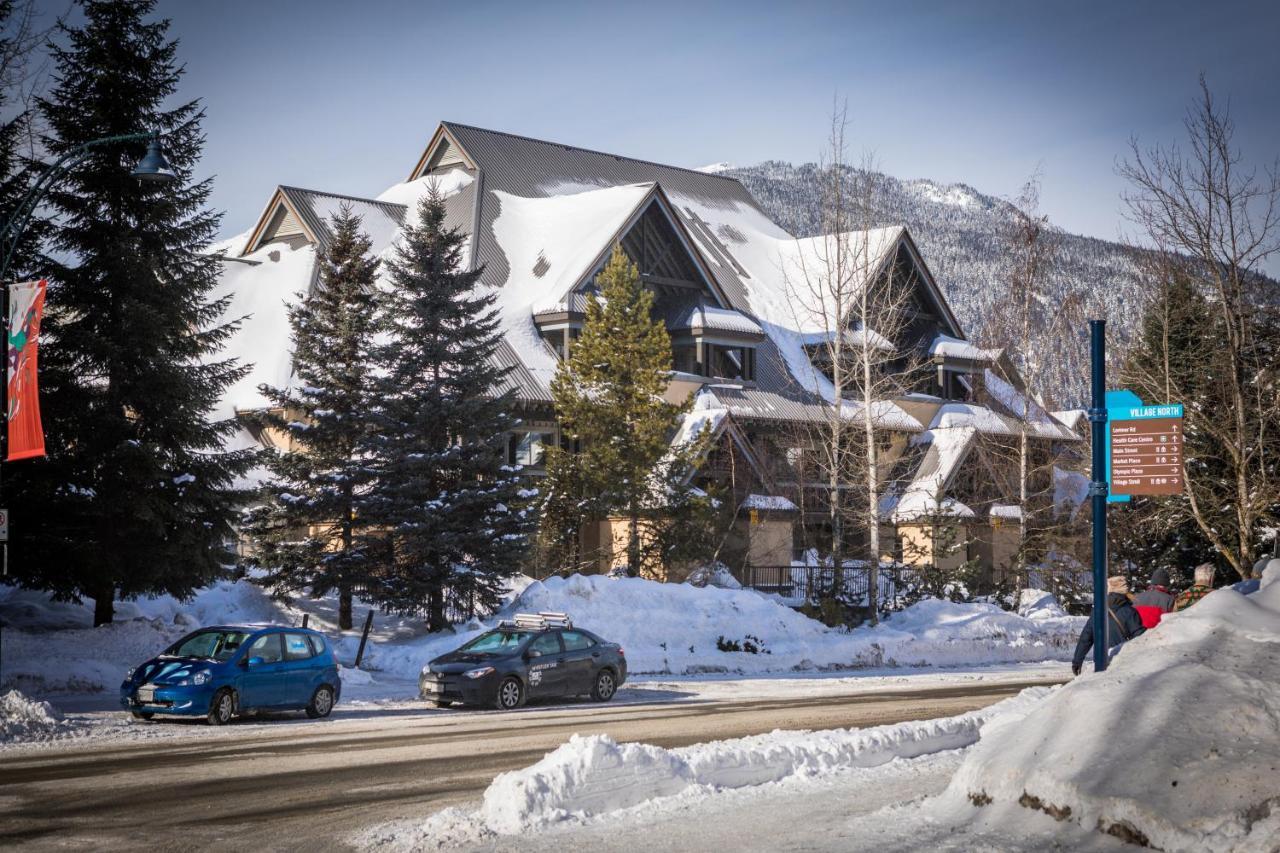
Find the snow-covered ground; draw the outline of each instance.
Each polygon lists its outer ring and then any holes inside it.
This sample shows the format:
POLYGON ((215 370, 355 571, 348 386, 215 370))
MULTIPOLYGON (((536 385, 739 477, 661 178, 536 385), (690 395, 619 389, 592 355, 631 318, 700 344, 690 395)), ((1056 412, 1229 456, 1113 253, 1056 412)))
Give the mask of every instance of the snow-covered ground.
POLYGON ((750 849, 921 849, 966 850, 1119 849, 1132 844, 1166 850, 1280 851, 1280 567, 1269 570, 1254 594, 1222 589, 1128 644, 1105 673, 1091 673, 1059 689, 1034 688, 989 708, 952 718, 853 731, 785 732, 670 750, 595 737, 574 739, 529 768, 496 777, 480 804, 367 829, 351 839, 360 846, 395 849, 458 847, 470 849, 684 849, 712 844, 750 849), (905 802, 886 803, 884 791, 897 791, 905 802))
MULTIPOLYGON (((875 629, 832 630, 757 592, 599 576, 576 576, 536 582, 519 575, 511 584, 510 602, 499 616, 458 626, 455 631, 427 634, 418 620, 377 614, 361 670, 345 670, 342 707, 410 702, 416 694, 416 676, 423 665, 493 625, 505 613, 546 610, 568 612, 577 623, 624 645, 633 679, 650 674, 662 680, 700 678, 711 684, 744 676, 767 677, 750 681, 752 695, 805 690, 798 682, 808 679, 822 685, 824 675, 836 673, 878 673, 914 667, 971 667, 1067 660, 1082 620, 1064 615, 1050 596, 1028 595, 1021 616, 988 604, 956 604, 929 599, 890 617, 875 629), (758 648, 757 652, 723 650, 732 645, 758 648)), ((48 701, 73 720, 58 733, 74 727, 76 713, 115 709, 117 689, 125 670, 151 657, 194 628, 204 625, 252 622, 297 625, 308 615, 310 626, 327 633, 342 664, 351 667, 359 641, 359 631, 338 632, 334 597, 278 602, 251 581, 219 581, 184 603, 167 596, 117 604, 117 622, 91 629, 92 603, 52 603, 46 595, 0 585, 0 617, 4 624, 0 663, 0 689, 16 689, 34 700, 48 701)), ((357 623, 368 607, 356 602, 357 623)))

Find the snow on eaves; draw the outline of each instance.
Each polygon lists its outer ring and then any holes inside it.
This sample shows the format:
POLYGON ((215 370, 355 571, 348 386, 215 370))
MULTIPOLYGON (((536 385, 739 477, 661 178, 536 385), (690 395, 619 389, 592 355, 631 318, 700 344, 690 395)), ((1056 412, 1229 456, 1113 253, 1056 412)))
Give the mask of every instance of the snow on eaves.
POLYGON ((798 511, 798 507, 790 500, 783 496, 753 494, 748 495, 741 504, 741 509, 765 511, 798 511))
POLYGON ((411 214, 416 210, 420 202, 433 189, 443 198, 447 198, 460 192, 475 180, 473 175, 461 169, 453 169, 439 174, 423 176, 417 179, 394 185, 377 196, 378 201, 405 205, 411 214))
POLYGON ((981 348, 969 341, 940 334, 932 342, 929 355, 963 359, 971 361, 994 361, 1000 354, 1000 349, 987 349, 981 348))

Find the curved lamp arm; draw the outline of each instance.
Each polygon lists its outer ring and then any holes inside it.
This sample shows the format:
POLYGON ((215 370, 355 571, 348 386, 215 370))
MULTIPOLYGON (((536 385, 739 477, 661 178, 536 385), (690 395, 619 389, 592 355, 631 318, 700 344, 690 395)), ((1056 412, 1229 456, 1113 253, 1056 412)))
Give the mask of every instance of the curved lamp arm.
MULTIPOLYGON (((28 191, 0 233, 4 251, 3 259, 0 263, 0 284, 4 281, 18 243, 40 199, 56 181, 90 156, 96 148, 118 143, 150 140, 159 137, 156 131, 109 136, 91 140, 66 153, 46 169, 28 191)), ((7 316, 2 320, 7 325, 7 316)))

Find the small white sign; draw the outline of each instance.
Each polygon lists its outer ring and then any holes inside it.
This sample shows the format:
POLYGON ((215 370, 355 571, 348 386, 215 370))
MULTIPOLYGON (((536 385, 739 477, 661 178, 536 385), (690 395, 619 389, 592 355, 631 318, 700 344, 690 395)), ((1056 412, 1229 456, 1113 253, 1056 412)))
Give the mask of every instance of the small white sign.
POLYGON ((9 534, 9 519, 7 509, 0 509, 0 542, 7 542, 9 534))

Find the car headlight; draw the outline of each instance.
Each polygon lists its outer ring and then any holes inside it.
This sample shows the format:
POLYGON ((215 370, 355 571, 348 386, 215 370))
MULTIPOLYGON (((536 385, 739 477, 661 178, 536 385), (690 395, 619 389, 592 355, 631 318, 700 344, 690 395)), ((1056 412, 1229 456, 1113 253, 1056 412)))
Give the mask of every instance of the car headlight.
POLYGON ((124 679, 126 682, 132 680, 133 677, 137 670, 137 668, 135 667, 127 670, 125 674, 124 679))
POLYGON ((477 669, 471 670, 464 673, 467 678, 478 679, 495 672, 494 667, 483 667, 477 669))
POLYGON ((202 685, 206 683, 210 680, 211 675, 209 671, 205 670, 206 671, 199 671, 193 674, 190 680, 192 685, 202 685))

